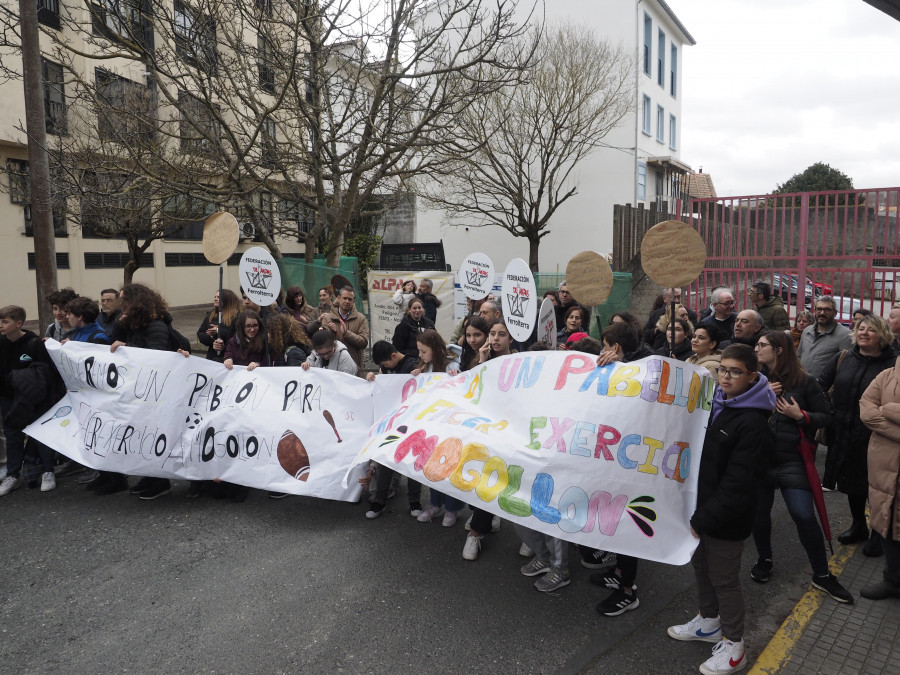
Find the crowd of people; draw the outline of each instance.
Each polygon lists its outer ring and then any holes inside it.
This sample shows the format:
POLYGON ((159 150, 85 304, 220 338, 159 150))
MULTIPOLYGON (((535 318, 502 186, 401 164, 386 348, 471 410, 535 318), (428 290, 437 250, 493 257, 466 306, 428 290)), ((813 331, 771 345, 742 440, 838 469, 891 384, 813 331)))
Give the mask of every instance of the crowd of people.
MULTIPOLYGON (((863 553, 885 558, 884 581, 860 592, 869 599, 900 597, 900 375, 897 358, 900 341, 900 304, 885 318, 859 309, 851 329, 837 322, 837 305, 831 296, 817 297, 813 312, 799 312, 792 326, 783 302, 764 281, 753 284, 748 293, 751 306, 737 309, 733 288, 714 288, 708 306, 696 311, 682 303, 681 288, 667 288, 644 323, 628 310, 613 314, 597 340, 589 336, 591 311, 577 302, 565 283, 543 295, 555 304, 558 348, 595 354, 599 367, 659 355, 706 368, 717 385, 698 475, 697 507, 689 525, 699 544, 693 558, 700 611, 689 623, 668 628, 676 640, 704 640, 717 644, 701 673, 728 673, 746 666, 741 560, 744 541, 752 535, 758 558, 748 576, 763 584, 775 573, 771 512, 779 491, 812 568, 811 584, 839 602, 852 603, 855 599, 829 570, 823 531, 816 514, 816 493, 838 490, 847 496, 853 524, 837 538, 842 543, 864 542, 863 553), (827 445, 825 470, 820 481, 803 448, 827 445)), ((99 496, 126 490, 146 501, 171 493, 169 479, 143 477, 132 485, 124 474, 90 470, 25 436, 22 431, 65 392, 43 342, 48 338, 106 344, 113 351, 124 345, 189 354, 189 346, 173 327, 165 299, 144 284, 130 284, 121 289, 103 289, 99 302, 64 288, 47 297, 55 315, 43 338, 24 328, 25 310, 12 304, 0 310, 0 396, 8 461, 0 470, 0 497, 29 481, 51 492, 59 479, 71 476, 99 496)), ((318 289, 319 305, 310 305, 302 288, 291 286, 269 307, 256 306, 245 294, 221 289, 195 333, 208 358, 224 366, 327 368, 374 380, 377 374, 364 367, 370 339, 368 321, 357 309, 353 287, 318 289)), ((371 344, 371 358, 381 374, 460 373, 517 351, 551 349, 546 342, 513 340, 498 301, 491 296, 471 303, 447 341, 435 327, 440 304, 429 279, 406 282, 393 297, 403 312, 391 339, 371 344)), ((616 616, 639 607, 636 558, 579 546, 580 563, 593 571, 589 580, 609 593, 596 607, 601 615, 616 616)), ((518 525, 523 575, 536 577, 535 589, 548 593, 570 585, 569 543, 518 525)), ((424 506, 421 484, 407 478, 408 513, 419 522, 455 526, 465 503, 432 489, 424 506)), ((400 476, 385 467, 373 465, 361 481, 369 492, 368 520, 380 517, 399 488, 400 476)), ((473 506, 461 557, 476 561, 489 534, 501 528, 501 519, 473 506)), ((191 482, 186 495, 245 500, 250 489, 219 481, 191 482)))

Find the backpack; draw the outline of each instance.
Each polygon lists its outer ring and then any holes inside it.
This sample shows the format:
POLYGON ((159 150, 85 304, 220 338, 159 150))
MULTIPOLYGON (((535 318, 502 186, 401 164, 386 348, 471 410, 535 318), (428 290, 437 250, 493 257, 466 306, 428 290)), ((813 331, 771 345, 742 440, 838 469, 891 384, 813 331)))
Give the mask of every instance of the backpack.
POLYGON ((169 347, 170 351, 184 350, 190 353, 191 351, 191 344, 189 340, 172 326, 171 322, 165 322, 169 333, 169 347))

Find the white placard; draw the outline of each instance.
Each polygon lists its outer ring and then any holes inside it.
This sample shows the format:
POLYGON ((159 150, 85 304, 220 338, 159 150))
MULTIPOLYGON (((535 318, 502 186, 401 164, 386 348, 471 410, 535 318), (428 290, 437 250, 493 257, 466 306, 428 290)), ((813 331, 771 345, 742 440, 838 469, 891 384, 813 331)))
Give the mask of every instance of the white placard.
POLYGON ((403 386, 394 388, 393 407, 379 407, 368 443, 356 462, 372 459, 434 489, 518 524, 575 543, 665 563, 686 564, 698 543, 691 535, 689 521, 696 508, 697 476, 715 384, 706 369, 659 356, 597 368, 592 355, 575 352, 541 351, 500 357, 459 375, 386 376, 399 379, 403 386))
POLYGON ((281 289, 281 278, 280 271, 272 254, 267 250, 261 247, 252 247, 245 252, 240 260, 239 271, 240 285, 250 300, 261 307, 267 307, 276 301, 281 289))
POLYGON ((501 292, 503 300, 503 314, 506 325, 513 339, 520 342, 525 342, 530 338, 537 320, 538 301, 533 276, 527 263, 519 258, 511 260, 504 271, 501 292))
POLYGON ((546 297, 541 304, 538 317, 537 340, 546 342, 552 348, 556 349, 558 328, 556 325, 556 319, 555 306, 550 298, 546 297))
POLYGON ((457 273, 458 282, 466 297, 476 301, 486 297, 491 291, 494 275, 493 263, 486 254, 478 252, 472 252, 465 258, 457 273))

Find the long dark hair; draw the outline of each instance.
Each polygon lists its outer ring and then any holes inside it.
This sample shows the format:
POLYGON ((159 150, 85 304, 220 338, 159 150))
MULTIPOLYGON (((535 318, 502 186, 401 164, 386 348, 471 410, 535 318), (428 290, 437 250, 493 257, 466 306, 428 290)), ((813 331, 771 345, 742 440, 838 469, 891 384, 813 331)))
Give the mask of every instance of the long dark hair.
POLYGON ((806 385, 808 377, 797 355, 792 336, 782 331, 773 331, 760 336, 770 343, 775 354, 775 366, 770 369, 770 381, 780 382, 784 392, 806 385))
MULTIPOLYGON (((478 363, 479 354, 469 346, 468 342, 464 337, 462 349, 461 368, 464 371, 469 369, 478 363)), ((473 328, 483 333, 486 341, 489 331, 489 326, 487 321, 479 315, 474 315, 468 318, 468 322, 466 328, 473 328)), ((465 336, 465 328, 463 335, 465 336)))
POLYGON ((266 347, 266 325, 263 321, 258 313, 252 310, 244 310, 237 315, 235 337, 242 358, 247 358, 250 353, 260 353, 265 351, 266 347), (252 339, 247 337, 244 326, 248 319, 254 319, 258 322, 259 328, 256 336, 252 339))
MULTIPOLYGON (((435 330, 431 329, 427 329, 416 336, 417 343, 421 343, 432 350, 432 355, 431 372, 436 373, 445 373, 450 361, 447 354, 447 346, 441 335, 435 330)), ((420 357, 417 368, 423 369, 426 365, 420 357)))
POLYGON ((305 295, 302 289, 297 286, 291 286, 286 290, 285 304, 290 310, 303 309, 304 305, 306 304, 305 295))
POLYGON ((269 345, 272 353, 280 357, 289 348, 294 345, 299 344, 303 346, 307 352, 311 351, 312 345, 301 324, 286 313, 280 313, 269 317, 266 327, 269 345))
POLYGON ((120 320, 125 328, 133 331, 145 329, 154 320, 163 320, 167 314, 167 304, 160 294, 154 290, 142 284, 129 284, 123 287, 122 296, 122 310, 125 317, 120 320))

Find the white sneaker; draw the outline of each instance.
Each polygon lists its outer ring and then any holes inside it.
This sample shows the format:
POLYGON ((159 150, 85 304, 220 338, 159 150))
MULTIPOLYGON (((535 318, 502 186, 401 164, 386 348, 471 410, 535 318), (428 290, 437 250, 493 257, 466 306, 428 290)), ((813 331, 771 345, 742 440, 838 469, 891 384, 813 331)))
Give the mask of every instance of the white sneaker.
POLYGON ((668 635, 676 640, 687 641, 705 641, 714 643, 718 643, 722 638, 720 619, 719 617, 711 618, 703 618, 699 614, 686 624, 671 626, 667 629, 668 635))
POLYGON ((473 561, 477 559, 482 546, 482 536, 470 536, 472 535, 466 537, 466 542, 462 553, 462 557, 467 560, 473 561))
POLYGON ((4 480, 7 476, 8 474, 7 466, 4 464, 0 469, 0 481, 4 480))
POLYGON ((21 478, 9 475, 0 482, 0 496, 6 496, 12 491, 21 486, 22 482, 21 478))
POLYGON ((53 472, 46 472, 42 474, 40 492, 46 492, 54 490, 57 486, 55 476, 53 472))
POLYGON ((448 511, 444 514, 442 522, 442 527, 451 527, 455 525, 457 521, 457 516, 456 512, 448 511))
POLYGON ((521 556, 527 558, 531 558, 535 556, 534 552, 527 544, 523 542, 520 547, 518 553, 521 556))
POLYGON ((699 671, 705 675, 723 675, 743 669, 747 664, 747 660, 743 640, 736 642, 723 638, 713 649, 713 655, 699 667, 699 671))
POLYGON ((417 520, 420 522, 426 523, 444 514, 444 508, 441 506, 430 505, 417 516, 417 520))

